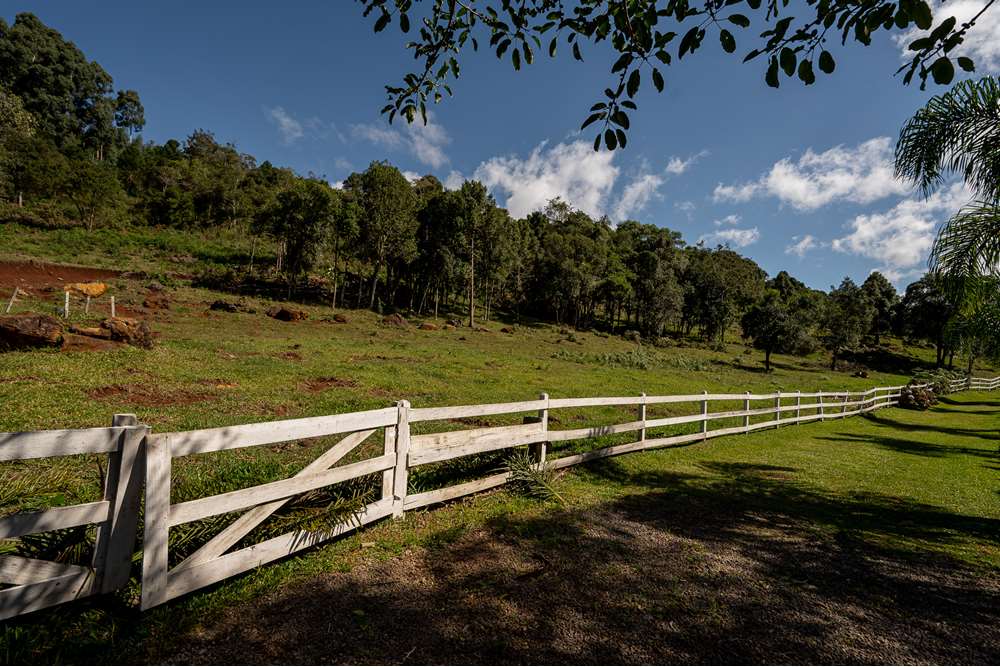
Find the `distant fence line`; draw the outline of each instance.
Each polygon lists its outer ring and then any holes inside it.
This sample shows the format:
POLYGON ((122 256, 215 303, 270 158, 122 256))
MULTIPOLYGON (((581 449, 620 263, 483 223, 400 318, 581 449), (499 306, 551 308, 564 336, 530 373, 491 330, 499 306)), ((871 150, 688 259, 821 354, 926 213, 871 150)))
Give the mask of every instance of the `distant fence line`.
MULTIPOLYGON (((420 466, 471 455, 528 445, 536 465, 557 469, 605 457, 818 420, 839 419, 896 405, 904 385, 851 392, 708 393, 681 395, 552 399, 544 393, 536 401, 415 409, 405 400, 392 407, 361 412, 169 433, 154 433, 132 415, 116 415, 111 427, 0 434, 0 462, 84 454, 109 454, 103 500, 0 517, 0 539, 94 524, 98 534, 90 567, 8 555, 0 556, 0 591, 0 620, 91 595, 115 591, 128 583, 133 552, 137 541, 141 493, 145 489, 142 540, 141 609, 146 609, 302 550, 381 519, 503 485, 510 477, 506 472, 425 492, 408 494, 408 471, 420 466), (170 496, 173 458, 332 435, 345 437, 291 477, 225 493, 172 504, 170 496), (230 550, 296 495, 376 473, 381 475, 381 497, 347 520, 329 529, 311 532, 296 530, 234 551, 230 550), (187 558, 170 569, 169 528, 234 511, 243 513, 187 558), (634 421, 576 429, 550 430, 550 410, 601 406, 634 408, 634 421), (411 423, 527 413, 522 424, 410 435, 411 423), (620 433, 637 433, 635 441, 548 459, 548 443, 596 438, 620 433), (339 461, 381 430, 383 437, 382 455, 335 467, 339 461), (647 418, 647 407, 675 403, 696 403, 701 410, 687 415, 647 418), (696 424, 696 432, 649 438, 650 430, 684 424, 696 424), (710 411, 711 402, 742 402, 742 409, 710 411), (710 422, 735 421, 736 425, 710 429, 710 422)), ((952 391, 1000 389, 999 378, 967 378, 950 382, 952 391)))

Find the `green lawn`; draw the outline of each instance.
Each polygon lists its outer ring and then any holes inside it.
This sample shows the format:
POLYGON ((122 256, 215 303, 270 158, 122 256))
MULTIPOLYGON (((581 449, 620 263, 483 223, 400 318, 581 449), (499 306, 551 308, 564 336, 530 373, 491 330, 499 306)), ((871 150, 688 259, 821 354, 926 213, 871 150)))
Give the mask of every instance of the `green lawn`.
MULTIPOLYGON (((433 554, 484 528, 542 547, 565 538, 555 526, 586 520, 586 512, 652 502, 718 532, 718 518, 733 513, 773 526, 796 524, 813 539, 885 558, 897 559, 908 567, 974 572, 993 579, 1000 568, 1000 499, 997 482, 1000 397, 980 392, 949 395, 936 409, 922 413, 889 408, 874 415, 716 439, 698 445, 627 455, 571 469, 559 482, 568 507, 531 500, 500 490, 428 511, 410 512, 402 522, 384 522, 362 533, 178 601, 139 617, 111 602, 83 603, 7 625, 3 642, 9 661, 163 660, 184 645, 186 632, 201 636, 223 610, 250 604, 295 582, 331 572, 349 572, 370 562, 398 558, 416 548, 433 554)), ((772 585, 808 588, 809 582, 773 580, 772 585)))

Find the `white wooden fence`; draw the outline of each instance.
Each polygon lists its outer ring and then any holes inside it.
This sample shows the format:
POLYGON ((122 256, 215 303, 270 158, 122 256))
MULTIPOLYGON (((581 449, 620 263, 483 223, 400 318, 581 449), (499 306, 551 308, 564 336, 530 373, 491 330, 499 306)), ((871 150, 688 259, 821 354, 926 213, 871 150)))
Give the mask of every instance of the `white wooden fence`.
MULTIPOLYGON (((0 461, 84 454, 109 454, 108 472, 102 501, 13 515, 0 519, 0 539, 89 524, 99 526, 91 567, 0 555, 0 584, 13 585, 0 591, 0 620, 96 593, 112 592, 126 584, 136 536, 141 486, 145 482, 141 608, 146 609, 313 546, 380 519, 503 485, 510 476, 504 472, 430 491, 409 494, 408 474, 414 468, 467 456, 528 445, 536 464, 557 469, 609 456, 820 420, 844 418, 897 404, 903 385, 858 392, 795 392, 576 398, 551 399, 546 393, 532 401, 434 408, 412 408, 407 400, 389 408, 354 413, 180 432, 154 434, 131 415, 117 415, 111 428, 0 434, 0 461), (172 504, 172 462, 176 458, 333 435, 342 438, 292 477, 216 495, 172 504), (298 495, 361 477, 381 475, 380 497, 340 524, 320 531, 294 531, 231 551, 256 528, 298 495), (170 568, 169 529, 216 515, 239 515, 192 554, 170 568), (573 429, 550 429, 552 411, 590 407, 624 407, 635 412, 631 421, 573 429), (524 423, 453 431, 433 431, 411 435, 411 424, 502 415, 521 415, 524 423), (584 440, 635 432, 633 441, 550 458, 549 443, 584 440), (358 462, 335 465, 376 434, 382 433, 382 454, 358 462), (672 404, 696 405, 698 410, 685 415, 648 416, 646 412, 672 404), (694 425, 693 432, 655 436, 652 432, 679 425, 694 425)), ((994 390, 1000 388, 1000 377, 954 380, 952 390, 994 390)))

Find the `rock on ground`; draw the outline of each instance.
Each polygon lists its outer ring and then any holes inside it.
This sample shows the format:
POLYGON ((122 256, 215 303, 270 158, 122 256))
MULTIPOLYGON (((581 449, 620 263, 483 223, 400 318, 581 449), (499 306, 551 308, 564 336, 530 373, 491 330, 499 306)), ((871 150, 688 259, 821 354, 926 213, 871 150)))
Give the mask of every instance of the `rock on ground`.
POLYGON ((59 320, 52 316, 35 313, 25 313, 12 315, 0 316, 0 349, 20 349, 42 347, 51 347, 60 345, 63 338, 63 327, 59 320))

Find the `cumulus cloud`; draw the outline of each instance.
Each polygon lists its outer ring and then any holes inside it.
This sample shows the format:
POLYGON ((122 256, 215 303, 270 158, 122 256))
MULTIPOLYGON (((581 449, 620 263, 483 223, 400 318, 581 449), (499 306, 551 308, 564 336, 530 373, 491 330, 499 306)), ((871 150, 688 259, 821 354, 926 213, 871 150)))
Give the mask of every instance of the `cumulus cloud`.
POLYGON ((275 124, 282 138, 282 142, 289 145, 304 136, 304 131, 302 123, 296 119, 281 106, 277 106, 266 110, 267 115, 270 121, 275 124))
POLYGON ((833 250, 865 257, 879 262, 879 270, 892 280, 898 280, 920 271, 920 267, 926 259, 935 237, 936 228, 971 199, 972 193, 963 183, 959 182, 937 192, 927 199, 912 197, 901 200, 897 205, 885 212, 857 216, 848 224, 849 234, 832 242, 833 250))
POLYGON ((758 241, 761 236, 757 227, 746 229, 726 229, 703 235, 698 240, 699 243, 704 243, 709 246, 723 245, 740 248, 750 245, 758 241))
POLYGON ((740 184, 728 185, 718 184, 713 193, 714 202, 745 202, 754 197, 771 196, 800 210, 813 210, 837 201, 848 201, 861 204, 871 203, 887 196, 906 194, 910 188, 904 183, 896 180, 893 175, 893 149, 890 137, 876 137, 853 147, 839 145, 820 153, 808 149, 796 162, 787 156, 774 164, 768 173, 761 176, 758 180, 740 184))
POLYGON ((674 203, 674 207, 687 215, 688 219, 691 219, 696 208, 695 204, 687 199, 683 201, 677 202, 674 203))
POLYGON ((607 200, 619 174, 619 168, 613 164, 615 151, 593 151, 589 142, 576 141, 571 143, 560 143, 550 147, 544 142, 535 147, 527 157, 505 156, 491 158, 478 166, 472 176, 495 192, 506 194, 506 207, 513 216, 522 217, 545 206, 549 200, 559 197, 575 207, 595 216, 606 214, 607 200))
POLYGON ((737 214, 731 214, 719 219, 714 220, 713 223, 715 226, 734 225, 739 224, 741 220, 741 216, 737 214))
MULTIPOLYGON (((984 13, 966 35, 964 42, 955 48, 951 56, 967 55, 975 61, 978 72, 1000 72, 1000 12, 994 8, 984 13)), ((955 17, 959 26, 973 18, 984 6, 983 0, 947 0, 943 2, 932 2, 932 7, 935 27, 949 17, 955 17)), ((893 37, 895 42, 902 52, 901 57, 907 61, 912 58, 913 52, 908 51, 908 45, 918 38, 930 34, 915 27, 893 37)))
POLYGON ((685 159, 674 156, 671 157, 665 169, 666 172, 673 175, 679 175, 684 173, 700 159, 709 155, 708 150, 702 150, 696 154, 692 155, 685 159))
POLYGON ((392 150, 405 148, 420 162, 438 170, 450 162, 444 148, 452 141, 444 127, 435 122, 433 114, 428 112, 426 125, 420 120, 404 125, 402 131, 391 127, 375 124, 356 124, 351 126, 352 136, 392 150))
POLYGON ((664 178, 656 174, 646 173, 640 175, 625 187, 621 197, 615 207, 612 216, 616 220, 620 221, 626 219, 631 215, 642 211, 652 199, 659 196, 658 189, 664 183, 664 178))
POLYGON ((796 236, 791 238, 795 242, 785 248, 785 254, 792 254, 796 255, 800 258, 804 257, 807 252, 819 246, 819 244, 814 236, 808 234, 801 237, 796 236))

